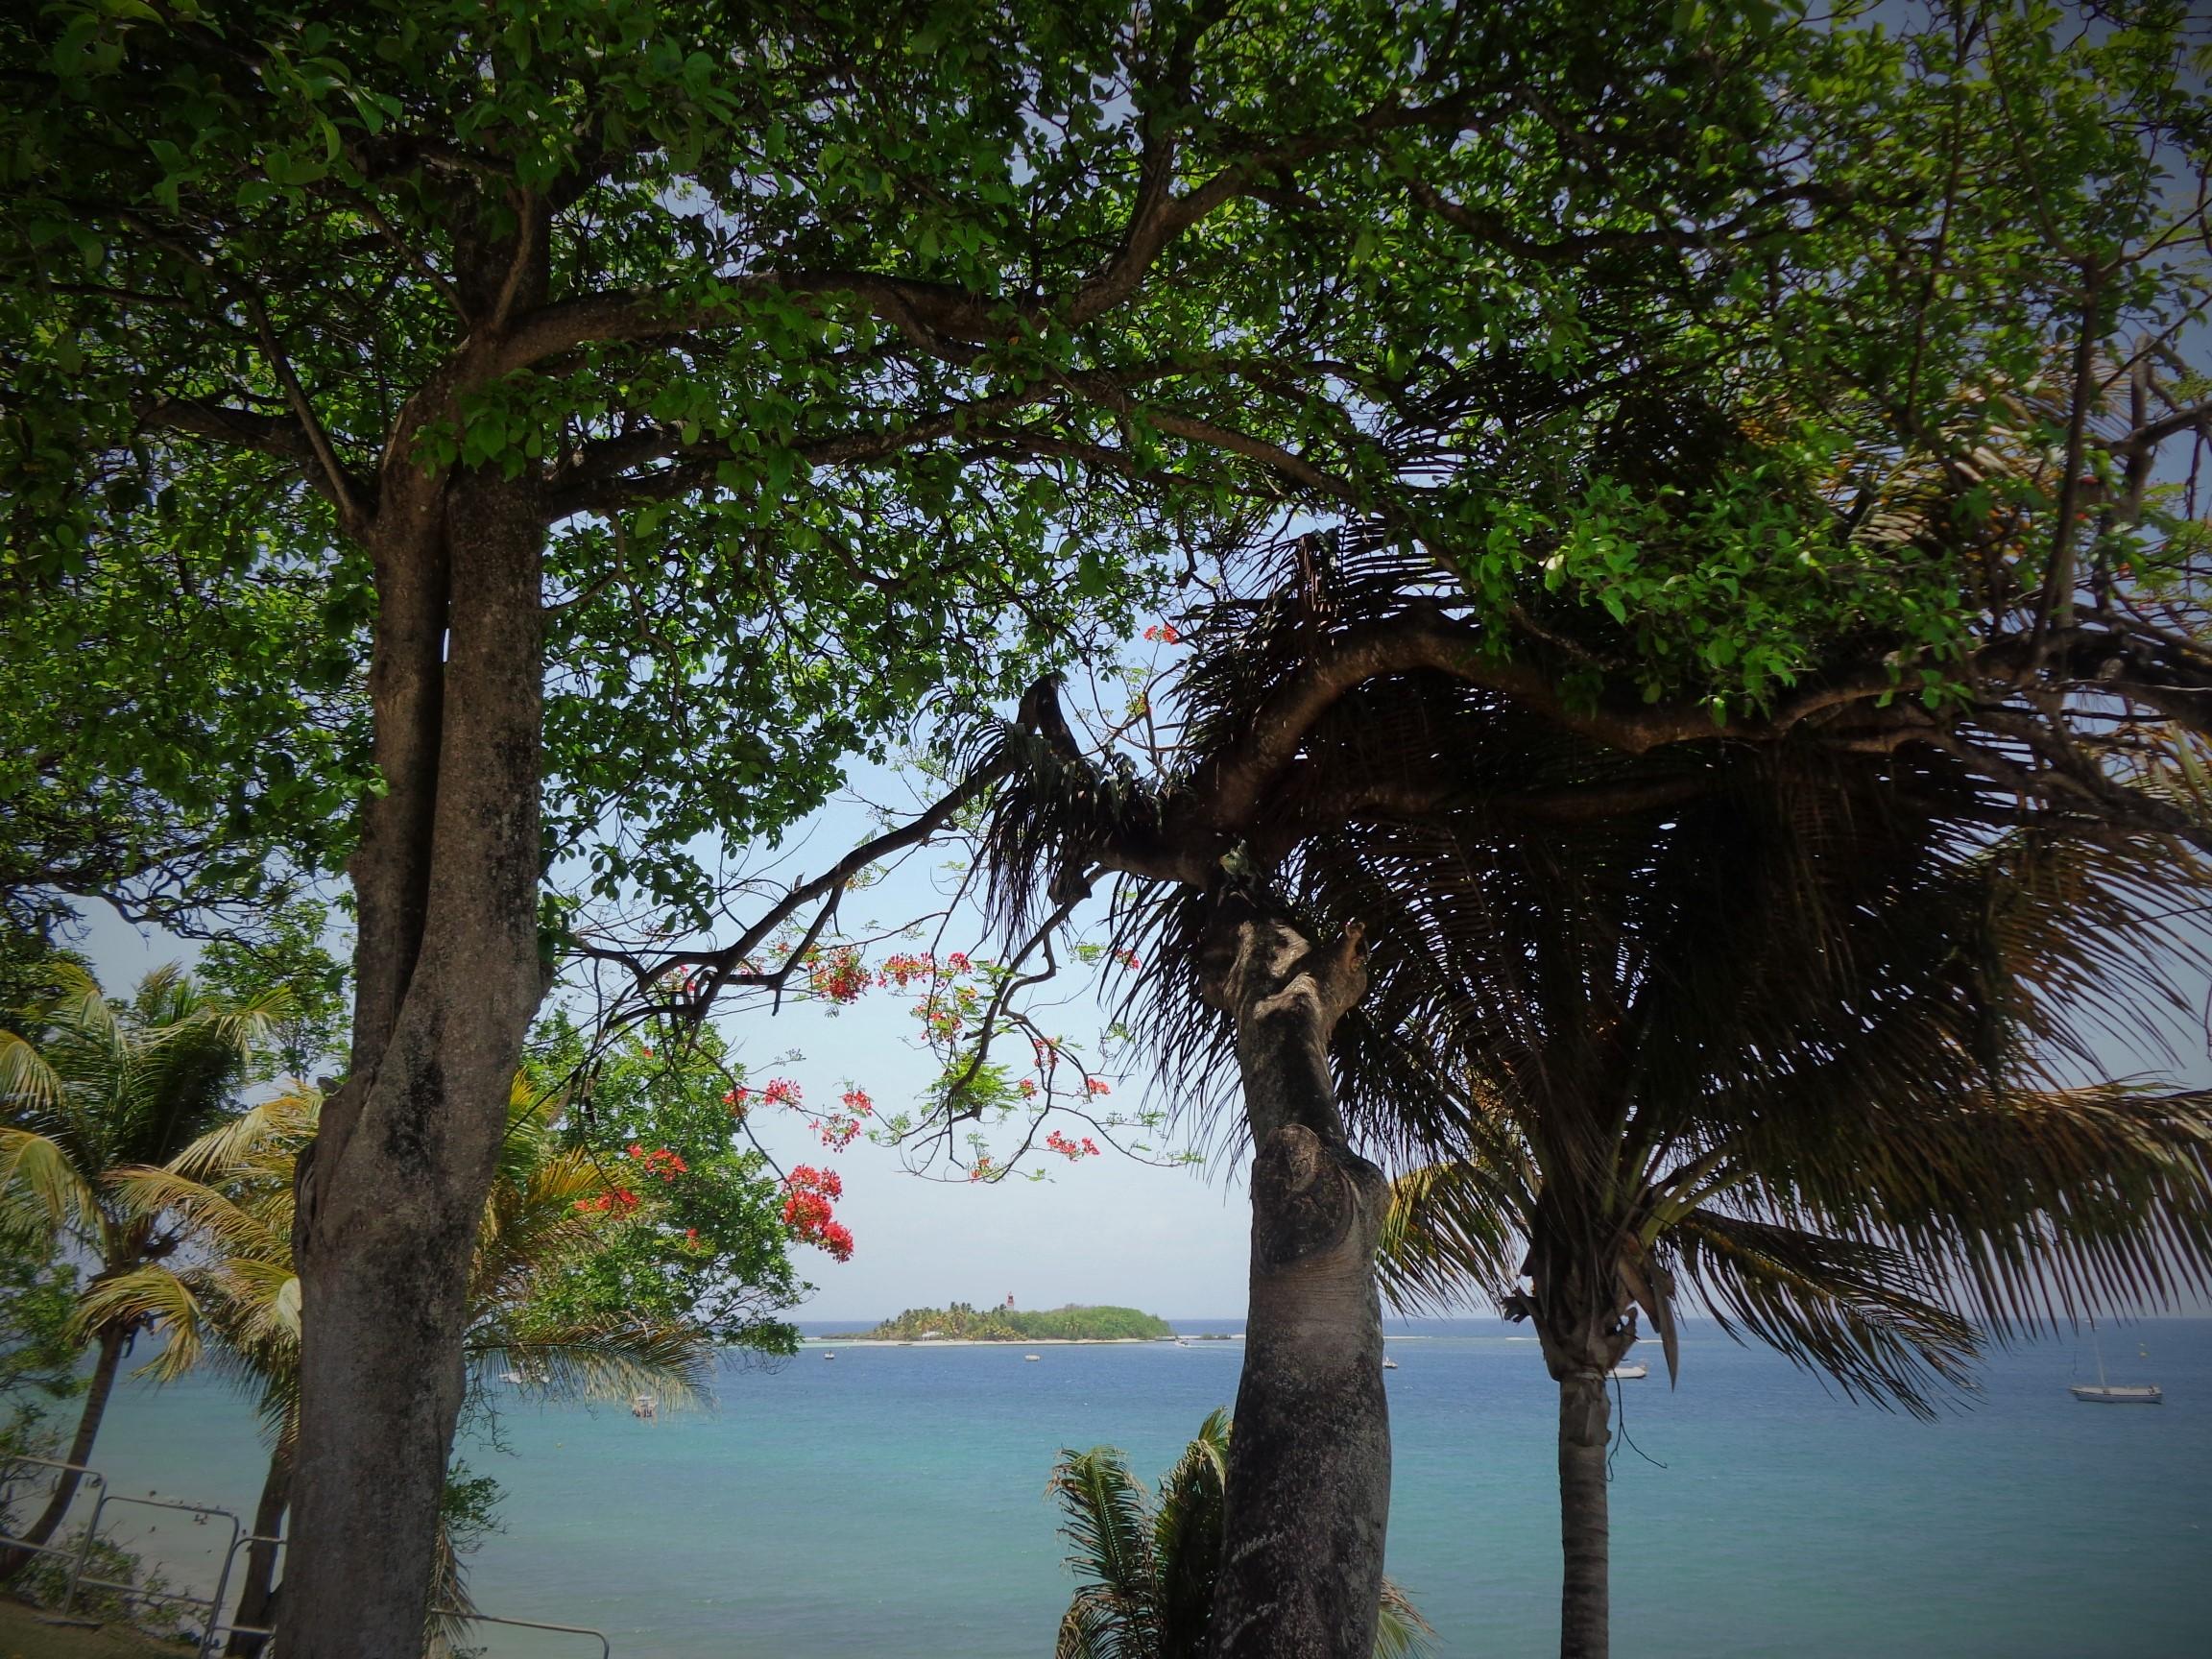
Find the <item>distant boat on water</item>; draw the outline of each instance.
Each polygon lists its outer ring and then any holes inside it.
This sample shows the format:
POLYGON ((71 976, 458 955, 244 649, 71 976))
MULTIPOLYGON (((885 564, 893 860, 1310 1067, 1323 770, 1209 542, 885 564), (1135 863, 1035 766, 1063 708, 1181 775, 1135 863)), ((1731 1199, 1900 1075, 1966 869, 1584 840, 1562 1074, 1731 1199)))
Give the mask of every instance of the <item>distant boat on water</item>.
POLYGON ((1034 1353, 1028 1353, 1023 1356, 1024 1362, 1036 1362, 1041 1360, 1041 1356, 1034 1353))
POLYGON ((1399 1369, 1398 1362, 1391 1358, 1385 1358, 1382 1361, 1382 1369, 1389 1370, 1399 1369))
MULTIPOLYGON (((2157 1384, 2111 1384, 2106 1381, 2101 1347, 2093 1332, 2093 1346, 2097 1356, 2098 1381, 2095 1384, 2080 1383, 2069 1385, 2069 1392, 2082 1403, 2153 1405, 2162 1404, 2162 1390, 2157 1384)), ((2139 1346, 2139 1354, 2147 1358, 2147 1350, 2139 1346)))
POLYGON ((1646 1379, 1648 1375, 1648 1364, 1638 1363, 1632 1365, 1617 1366, 1611 1369, 1607 1374, 1610 1379, 1624 1381, 1646 1379))

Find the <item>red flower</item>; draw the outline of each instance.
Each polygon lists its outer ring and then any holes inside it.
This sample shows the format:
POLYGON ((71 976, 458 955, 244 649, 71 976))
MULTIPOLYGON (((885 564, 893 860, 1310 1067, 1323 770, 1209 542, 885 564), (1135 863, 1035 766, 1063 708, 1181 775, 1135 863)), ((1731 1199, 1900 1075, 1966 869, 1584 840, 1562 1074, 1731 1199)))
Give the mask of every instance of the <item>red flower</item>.
POLYGON ((1094 1096, 1103 1096, 1111 1094, 1110 1086, 1102 1079, 1088 1075, 1085 1080, 1088 1093, 1094 1096))

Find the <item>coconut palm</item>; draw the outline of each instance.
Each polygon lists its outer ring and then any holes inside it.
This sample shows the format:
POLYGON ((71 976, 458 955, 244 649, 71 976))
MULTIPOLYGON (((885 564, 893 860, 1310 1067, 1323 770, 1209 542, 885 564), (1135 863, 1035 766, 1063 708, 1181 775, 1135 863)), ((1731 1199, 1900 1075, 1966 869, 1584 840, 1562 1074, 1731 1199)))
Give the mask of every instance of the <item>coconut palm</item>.
MULTIPOLYGON (((159 1324, 170 1335, 154 1374, 176 1376, 212 1348, 254 1390, 273 1446, 254 1523, 256 1536, 275 1538, 288 1507, 296 1421, 301 1300, 292 1256, 296 1160, 317 1132, 321 1098, 302 1090, 256 1106, 199 1139, 164 1166, 121 1170, 110 1183, 128 1211, 177 1218, 204 1251, 196 1266, 177 1273, 118 1278, 102 1290, 104 1312, 159 1324)), ((707 1385, 712 1343, 694 1326, 606 1315, 547 1317, 543 1290, 604 1242, 610 1215, 592 1206, 607 1191, 606 1174, 589 1152, 563 1146, 548 1097, 519 1075, 510 1095, 509 1129, 481 1228, 472 1271, 472 1313, 464 1349, 477 1387, 512 1368, 547 1397, 621 1399, 647 1392, 671 1400, 701 1396, 707 1385)), ((266 1627, 274 1612, 276 1546, 262 1543, 250 1550, 235 1623, 266 1627)), ((469 1609, 458 1558, 442 1537, 432 1604, 463 1615, 443 1621, 442 1634, 456 1637, 469 1609)), ((242 1633, 231 1638, 232 1656, 258 1652, 262 1638, 242 1633)))
POLYGON ((1563 1655, 1607 1651, 1606 1376, 1635 1340, 1641 1310, 1676 1367, 1675 1305, 1688 1288, 1721 1318, 1861 1395, 1924 1412, 1943 1384, 1962 1382, 1977 1341, 1963 1312, 2003 1336, 2050 1319, 2204 1284, 2212 1264, 2212 1095, 2123 1085, 2057 1086, 2101 1025, 2156 1043, 2140 1002, 2159 950, 2157 879, 2093 842, 1963 833, 1928 779, 1908 807, 1835 773, 1778 772, 1764 762, 1654 821, 1537 842, 1479 844, 1445 825, 1341 838, 1310 859, 1311 888, 1383 918, 1348 1070, 1370 1078, 1422 1072, 1440 1115, 1458 1123, 1459 1156, 1403 1177, 1382 1252, 1384 1286, 1402 1306, 1438 1306, 1481 1293, 1534 1325, 1559 1393, 1563 1655))
MULTIPOLYGON (((1074 1546, 1067 1564, 1083 1580, 1062 1621, 1055 1659, 1201 1659, 1208 1649, 1215 1579, 1222 1545, 1231 1420, 1224 1409, 1211 1413, 1154 1495, 1133 1477, 1123 1455, 1112 1446, 1064 1452, 1046 1487, 1068 1517, 1060 1531, 1074 1546)), ((1432 1631, 1395 1583, 1385 1578, 1375 1646, 1375 1659, 1406 1659, 1431 1651, 1432 1631)))
MULTIPOLYGON (((1553 1349, 1561 1368, 1586 1378, 1623 1335, 1615 1278, 1671 1270, 1618 1244, 1643 1233, 1642 1180, 1678 1175, 1698 1193, 1718 1146, 1752 1140, 1781 1199, 1860 1218, 1869 1249, 1904 1250, 1999 1307, 2036 1302, 2034 1195, 2065 1210, 2103 1154, 2054 1131, 2044 1181, 1949 1183, 1923 1149, 1960 1155, 1959 1107, 2097 1076, 2088 1040, 2099 1023, 2139 1034, 2144 1008, 2172 1004, 2154 917, 2204 906, 2204 830, 2184 800, 2118 786, 2124 758, 2053 731, 2049 710, 1995 682, 1905 709, 1890 686, 1803 669, 1768 718, 1654 712, 1628 641, 1594 610, 1531 578, 1509 595, 1542 645, 1494 627, 1459 579, 1381 530, 1298 538, 1264 582, 1176 620, 1190 653, 1151 716, 1174 747, 1144 754, 1116 733, 1086 751, 1046 683, 974 746, 969 777, 993 790, 980 829, 993 901, 1017 960, 1046 960, 1039 942, 1105 877, 1115 878, 1112 958, 1135 963, 1123 1014, 1153 1049, 1186 1122, 1253 1147, 1253 1344, 1240 1384, 1226 1600, 1241 1608, 1291 1599, 1342 1637, 1373 1599, 1387 1496, 1387 1431, 1374 1269, 1388 1189, 1370 1158, 1413 1167, 1477 1156, 1483 1089, 1518 1092, 1513 1157, 1543 1146, 1543 1295, 1575 1305, 1584 1335, 1553 1349), (1867 1168, 1887 1161, 1896 1178, 1882 1229, 1867 1213, 1867 1168), (1635 1101, 1659 1092, 1680 1116, 1637 1117, 1635 1101)), ((2045 1286, 2050 1312, 2167 1283, 2160 1229, 2205 1260, 2203 1228, 2169 1137, 2132 1166, 2110 1225, 2083 1233, 2076 1276, 2045 1286)), ((1918 1384, 1958 1328, 1908 1305, 1944 1306, 1860 1249, 1854 1262, 1896 1291, 1899 1342, 1867 1350, 1865 1325, 1810 1320, 1827 1357, 1918 1384)), ((2109 1140, 2146 1137, 2143 1103, 2110 1094, 2078 1101, 2109 1140)), ((1695 1245, 1720 1274, 1781 1243, 1744 1227, 1695 1245)), ((1760 1294, 1785 1295, 1779 1259, 1760 1294)))
MULTIPOLYGON (((111 1002, 84 970, 63 963, 52 969, 59 988, 25 1022, 33 1037, 0 1030, 0 1228, 55 1241, 88 1258, 93 1265, 76 1328, 98 1354, 65 1461, 83 1466, 92 1451, 126 1350, 146 1320, 109 1309, 102 1299, 114 1282, 166 1273, 182 1238, 177 1227, 122 1202, 106 1178, 124 1166, 165 1161, 209 1128, 227 1110, 256 1038, 285 1004, 280 992, 227 1003, 206 998, 175 966, 157 969, 144 979, 130 1003, 111 1002)), ((78 1489, 80 1476, 63 1472, 44 1508, 21 1534, 26 1546, 43 1546, 60 1526, 78 1489)), ((32 1558, 30 1548, 0 1552, 0 1577, 13 1575, 32 1558)))

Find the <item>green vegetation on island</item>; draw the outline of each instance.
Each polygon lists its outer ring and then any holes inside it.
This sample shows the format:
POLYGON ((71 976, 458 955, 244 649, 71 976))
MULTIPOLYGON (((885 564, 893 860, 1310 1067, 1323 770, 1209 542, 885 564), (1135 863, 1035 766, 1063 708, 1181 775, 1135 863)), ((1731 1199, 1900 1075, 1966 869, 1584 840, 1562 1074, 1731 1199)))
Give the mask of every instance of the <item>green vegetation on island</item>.
POLYGON ((1070 1305, 1048 1310, 1020 1310, 1010 1308, 977 1309, 966 1303, 954 1303, 946 1309, 909 1310, 853 1340, 901 1340, 950 1339, 989 1341, 1057 1340, 1085 1341, 1170 1339, 1175 1334, 1170 1326, 1159 1317, 1126 1307, 1070 1305))

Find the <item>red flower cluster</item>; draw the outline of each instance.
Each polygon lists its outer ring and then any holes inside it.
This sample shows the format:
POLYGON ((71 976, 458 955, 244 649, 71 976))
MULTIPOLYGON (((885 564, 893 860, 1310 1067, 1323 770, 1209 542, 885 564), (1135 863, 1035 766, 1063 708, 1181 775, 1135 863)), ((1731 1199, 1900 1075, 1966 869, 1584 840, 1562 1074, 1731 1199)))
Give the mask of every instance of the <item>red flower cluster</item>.
POLYGON ((823 1145, 834 1150, 843 1150, 861 1133, 863 1119, 873 1115, 872 1101, 865 1092, 856 1088, 848 1088, 841 1097, 845 1111, 841 1114, 833 1114, 814 1123, 823 1145))
POLYGON ((993 1159, 987 1154, 979 1154, 976 1159, 968 1178, 972 1182, 978 1182, 994 1178, 997 1173, 993 1159))
POLYGON ((1089 1094, 1095 1096, 1104 1096, 1111 1094, 1111 1088, 1103 1079, 1094 1076, 1086 1076, 1085 1081, 1089 1094))
POLYGON ((875 982, 885 988, 903 989, 918 979, 934 979, 971 974, 976 971, 976 963, 965 952, 950 952, 941 962, 930 952, 894 954, 886 959, 875 982))
POLYGON ((626 1214, 637 1208, 639 1201, 635 1194, 626 1189, 617 1188, 595 1199, 578 1199, 573 1206, 576 1211, 609 1213, 617 1214, 626 1214))
POLYGON ((1034 1096, 1037 1092, 1037 1083, 1032 1079, 1024 1078, 1018 1083, 1018 1090, 1021 1095, 1026 1098, 1034 1096))
POLYGON ((840 1199, 843 1194, 841 1178, 835 1170, 800 1165, 794 1166, 783 1182, 788 1190, 812 1190, 829 1199, 840 1199))
POLYGON ((677 1176, 688 1172, 685 1160, 677 1153, 665 1147, 647 1152, 639 1142, 633 1142, 627 1149, 627 1157, 642 1165, 647 1173, 657 1175, 665 1182, 673 1182, 677 1176))
POLYGON ((1052 1130, 1045 1139, 1044 1145, 1074 1162, 1089 1156, 1099 1156, 1099 1149, 1092 1139, 1085 1137, 1078 1142, 1058 1130, 1052 1130))
POLYGON ((1141 961, 1134 950, 1125 949, 1112 952, 1114 957, 1125 969, 1134 973, 1141 968, 1141 961))
POLYGON ((934 958, 926 954, 896 953, 886 959, 878 980, 881 985, 902 989, 916 978, 935 975, 934 958))
POLYGON ((1169 644, 1177 644, 1182 637, 1171 623, 1161 623, 1147 627, 1143 632, 1143 638, 1148 641, 1169 644))
POLYGON ((763 1090, 757 1091, 745 1086, 737 1087, 724 1093, 723 1102, 731 1108, 733 1118, 743 1118, 756 1100, 774 1106, 799 1107, 803 1092, 798 1084, 787 1079, 772 1079, 763 1090))
POLYGON ((781 1219, 800 1241, 816 1244, 840 1262, 849 1261, 854 1245, 850 1230, 833 1219, 831 1202, 842 1196, 842 1183, 835 1171, 797 1165, 783 1180, 786 1195, 781 1219))
POLYGON ((851 948, 842 948, 824 955, 817 955, 808 965, 809 982, 814 995, 841 1004, 855 1001, 871 983, 871 977, 864 966, 858 951, 851 948))

